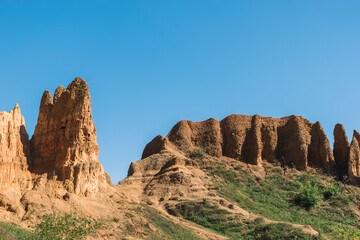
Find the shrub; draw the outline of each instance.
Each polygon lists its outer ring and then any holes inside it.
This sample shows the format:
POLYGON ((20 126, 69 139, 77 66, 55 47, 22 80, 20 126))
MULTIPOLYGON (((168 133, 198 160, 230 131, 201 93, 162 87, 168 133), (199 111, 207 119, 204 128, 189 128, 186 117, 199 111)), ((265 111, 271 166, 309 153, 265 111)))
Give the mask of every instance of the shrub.
POLYGON ((338 196, 340 193, 340 188, 338 186, 334 185, 331 185, 325 190, 324 195, 325 199, 328 199, 333 196, 338 196))
POLYGON ((308 208, 315 206, 321 201, 321 198, 319 194, 318 189, 317 187, 311 184, 311 182, 308 182, 304 183, 300 183, 300 192, 296 195, 295 200, 296 203, 301 206, 308 208))
POLYGON ((205 150, 203 147, 199 145, 196 150, 195 149, 192 153, 191 151, 190 158, 193 159, 203 159, 205 156, 206 151, 205 150))
POLYGON ((88 236, 94 234, 97 229, 101 229, 105 227, 105 223, 101 220, 97 220, 89 217, 81 217, 74 213, 53 213, 44 216, 41 222, 35 225, 35 239, 48 240, 73 239, 84 239, 88 236))

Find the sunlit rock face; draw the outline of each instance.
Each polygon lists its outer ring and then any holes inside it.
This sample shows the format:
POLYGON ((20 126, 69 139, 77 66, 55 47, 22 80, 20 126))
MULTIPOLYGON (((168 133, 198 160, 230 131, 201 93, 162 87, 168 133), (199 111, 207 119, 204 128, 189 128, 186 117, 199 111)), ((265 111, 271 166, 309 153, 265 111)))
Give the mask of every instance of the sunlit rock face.
POLYGON ((56 89, 53 99, 48 91, 44 92, 41 102, 38 119, 34 134, 30 142, 31 150, 31 171, 38 174, 48 173, 49 178, 54 177, 63 182, 68 191, 80 194, 88 195, 92 193, 97 192, 100 184, 105 181, 105 177, 102 165, 98 161, 99 148, 97 142, 96 128, 92 119, 92 114, 90 92, 87 83, 82 79, 78 77, 66 89, 61 86, 56 89))
POLYGON ((9 112, 0 112, 0 193, 10 189, 16 191, 25 190, 32 186, 31 175, 28 169, 29 144, 28 135, 26 132, 24 118, 21 114, 19 105, 16 105, 14 109, 9 112))
POLYGON ((353 138, 350 145, 349 155, 348 164, 348 176, 351 183, 360 185, 360 139, 360 135, 355 129, 354 131, 353 138))

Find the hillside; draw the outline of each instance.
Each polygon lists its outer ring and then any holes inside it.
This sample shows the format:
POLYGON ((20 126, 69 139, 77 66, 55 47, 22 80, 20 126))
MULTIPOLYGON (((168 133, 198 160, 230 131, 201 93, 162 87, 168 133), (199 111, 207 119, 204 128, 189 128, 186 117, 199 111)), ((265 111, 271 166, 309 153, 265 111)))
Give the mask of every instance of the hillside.
POLYGON ((34 134, 30 139, 26 132, 25 123, 17 104, 12 112, 0 112, 0 219, 0 239, 56 239, 52 237, 46 238, 38 224, 44 223, 52 213, 63 217, 62 213, 69 213, 67 221, 62 222, 64 230, 71 220, 80 221, 82 217, 95 222, 95 226, 88 222, 82 224, 95 230, 88 233, 90 239, 360 239, 359 219, 360 215, 360 134, 355 131, 350 144, 342 124, 335 125, 333 151, 319 121, 314 124, 299 116, 291 116, 278 119, 258 116, 231 115, 221 121, 211 119, 201 122, 182 121, 175 125, 166 137, 156 136, 144 149, 142 159, 131 164, 127 178, 114 185, 98 160, 99 149, 96 138, 96 129, 92 119, 90 90, 83 79, 77 78, 67 87, 58 87, 53 96, 46 90, 41 100, 38 119, 34 134))

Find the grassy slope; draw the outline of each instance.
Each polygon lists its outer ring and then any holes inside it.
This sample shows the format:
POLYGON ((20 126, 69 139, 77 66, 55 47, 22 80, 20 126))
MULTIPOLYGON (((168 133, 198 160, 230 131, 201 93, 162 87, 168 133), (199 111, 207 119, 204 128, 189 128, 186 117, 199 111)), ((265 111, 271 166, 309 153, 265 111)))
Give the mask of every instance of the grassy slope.
POLYGON ((247 210, 269 219, 286 222, 306 225, 310 225, 316 230, 325 235, 331 239, 360 239, 360 233, 357 216, 354 211, 360 203, 360 194, 358 188, 351 186, 347 186, 333 180, 331 177, 324 175, 301 173, 301 175, 294 175, 288 174, 285 179, 279 171, 269 175, 264 179, 257 179, 246 170, 242 170, 242 166, 237 166, 226 169, 218 162, 213 164, 205 170, 212 176, 216 175, 221 178, 221 181, 214 181, 220 195, 247 210), (317 206, 307 209, 296 204, 295 197, 299 190, 301 184, 305 184, 307 181, 318 189, 318 195, 321 200, 317 206), (330 186, 338 184, 339 193, 327 199, 324 196, 330 186))
POLYGON ((28 231, 23 229, 16 225, 12 223, 10 223, 0 222, 0 239, 12 240, 19 239, 23 240, 32 239, 33 235, 32 233, 28 231))

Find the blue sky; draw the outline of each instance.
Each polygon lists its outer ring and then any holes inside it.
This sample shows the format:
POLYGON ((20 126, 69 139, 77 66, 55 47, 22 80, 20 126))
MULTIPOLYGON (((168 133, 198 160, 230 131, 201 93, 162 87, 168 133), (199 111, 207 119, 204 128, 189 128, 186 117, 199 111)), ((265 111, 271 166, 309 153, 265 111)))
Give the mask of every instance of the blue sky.
POLYGON ((115 183, 126 176, 130 162, 140 159, 144 145, 158 134, 166 135, 174 124, 180 120, 200 121, 212 117, 220 120, 232 113, 280 117, 294 114, 303 116, 313 122, 321 122, 331 142, 334 125, 339 122, 344 124, 350 139, 353 129, 360 129, 359 93, 360 83, 360 1, 336 1, 258 0, 214 1, 210 0, 152 1, 82 1, 72 0, 32 1, 0 0, 0 111, 10 111, 18 102, 26 121, 28 133, 32 136, 36 122, 41 96, 46 89, 53 93, 58 85, 66 86, 78 75, 88 82, 92 94, 94 119, 98 132, 98 141, 100 148, 100 161, 115 183))

